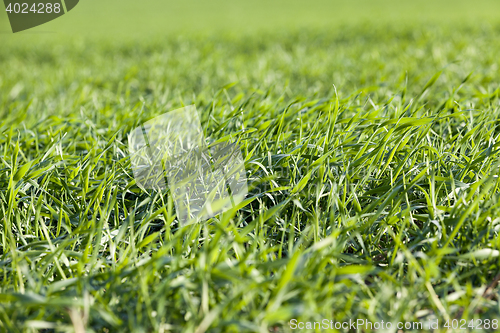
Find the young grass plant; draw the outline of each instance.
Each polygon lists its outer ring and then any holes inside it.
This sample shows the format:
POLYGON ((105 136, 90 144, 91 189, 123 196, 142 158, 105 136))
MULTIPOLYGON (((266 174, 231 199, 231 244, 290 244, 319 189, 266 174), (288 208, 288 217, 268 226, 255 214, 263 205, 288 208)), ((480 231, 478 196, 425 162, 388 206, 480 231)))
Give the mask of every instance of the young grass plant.
POLYGON ((289 321, 353 320, 396 321, 495 318, 500 316, 495 278, 499 273, 499 99, 497 55, 500 49, 489 42, 497 29, 472 29, 465 34, 447 27, 386 32, 378 27, 360 27, 356 30, 291 32, 235 39, 230 36, 154 39, 118 46, 98 42, 54 47, 34 43, 35 53, 24 47, 0 50, 3 71, 0 75, 1 136, 0 177, 0 329, 8 332, 63 331, 199 332, 212 331, 250 332, 289 331, 289 321), (249 195, 236 207, 202 223, 179 225, 170 192, 144 192, 136 185, 130 165, 126 135, 139 124, 164 112, 195 103, 209 143, 238 139, 248 173, 249 195))

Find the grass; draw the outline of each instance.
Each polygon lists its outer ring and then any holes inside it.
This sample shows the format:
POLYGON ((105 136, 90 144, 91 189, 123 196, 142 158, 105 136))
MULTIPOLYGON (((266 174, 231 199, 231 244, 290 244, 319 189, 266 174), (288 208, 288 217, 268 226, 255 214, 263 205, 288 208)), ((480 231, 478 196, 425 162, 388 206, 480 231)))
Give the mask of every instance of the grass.
POLYGON ((249 332, 290 331, 289 320, 309 321, 363 319, 374 321, 422 321, 438 318, 442 329, 446 319, 499 319, 500 311, 495 280, 499 273, 500 219, 498 166, 500 161, 498 44, 493 43, 500 30, 495 24, 411 26, 374 24, 358 25, 336 29, 319 28, 281 30, 261 34, 183 35, 114 42, 33 40, 27 46, 10 40, 0 51, 0 135, 0 330, 11 332, 59 331, 92 332, 199 332, 210 331, 249 332), (206 135, 211 141, 237 134, 248 172, 250 194, 240 207, 199 224, 182 227, 177 222, 168 192, 161 195, 144 193, 135 185, 127 152, 127 133, 140 123, 165 112, 190 104, 196 104, 206 135))

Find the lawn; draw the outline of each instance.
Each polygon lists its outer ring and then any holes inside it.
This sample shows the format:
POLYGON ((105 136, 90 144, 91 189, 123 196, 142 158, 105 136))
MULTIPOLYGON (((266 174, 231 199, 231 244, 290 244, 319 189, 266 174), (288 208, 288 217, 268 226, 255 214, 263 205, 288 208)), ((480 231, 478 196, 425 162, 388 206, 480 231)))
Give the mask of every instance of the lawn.
POLYGON ((499 290, 500 268, 500 119, 500 19, 495 18, 499 5, 489 0, 476 5, 461 1, 422 2, 428 7, 384 1, 385 7, 371 6, 358 12, 355 5, 317 1, 302 12, 303 3, 270 2, 264 14, 257 6, 216 1, 224 10, 208 5, 197 8, 192 0, 177 7, 190 13, 184 21, 172 12, 163 21, 156 10, 141 12, 130 0, 110 22, 104 14, 111 2, 94 14, 84 1, 69 14, 34 30, 12 35, 3 16, 0 55, 0 332, 291 332, 291 319, 303 322, 365 320, 373 322, 414 322, 439 321, 439 330, 446 331, 446 322, 465 320, 468 331, 476 330, 478 318, 490 324, 483 331, 492 331, 500 318, 499 290), (205 221, 189 225, 179 225, 170 192, 144 192, 136 185, 130 163, 127 136, 138 125, 160 114, 192 104, 197 107, 207 142, 237 138, 247 169, 249 193, 241 205, 205 221), (128 14, 142 20, 125 20, 128 14))

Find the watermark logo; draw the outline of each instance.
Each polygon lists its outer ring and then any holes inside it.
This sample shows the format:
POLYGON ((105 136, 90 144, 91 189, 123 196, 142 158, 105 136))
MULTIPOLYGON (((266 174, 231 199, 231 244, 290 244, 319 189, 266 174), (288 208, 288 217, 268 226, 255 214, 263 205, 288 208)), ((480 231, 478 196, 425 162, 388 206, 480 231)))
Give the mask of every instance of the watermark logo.
POLYGON ((188 106, 164 114, 146 122, 131 132, 128 138, 132 169, 137 185, 145 191, 164 191, 168 188, 173 199, 179 223, 183 224, 195 222, 207 219, 234 207, 242 201, 248 192, 246 174, 243 157, 236 142, 220 141, 207 145, 195 106, 188 106))
POLYGON ((79 0, 54 0, 50 1, 42 0, 20 0, 16 1, 10 0, 4 0, 4 2, 12 30, 14 33, 35 27, 36 26, 46 23, 59 17, 70 11, 78 4, 79 0))

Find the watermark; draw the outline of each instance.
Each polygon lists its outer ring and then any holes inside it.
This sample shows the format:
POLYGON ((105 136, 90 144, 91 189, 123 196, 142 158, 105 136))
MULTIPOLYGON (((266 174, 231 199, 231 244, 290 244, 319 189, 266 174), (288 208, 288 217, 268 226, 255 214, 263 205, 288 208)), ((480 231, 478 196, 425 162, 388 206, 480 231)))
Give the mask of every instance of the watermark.
POLYGON ((408 321, 404 322, 378 321, 372 321, 361 319, 341 321, 337 321, 328 319, 324 319, 320 321, 308 322, 303 322, 293 318, 289 323, 289 327, 293 330, 298 329, 302 330, 327 329, 332 329, 347 331, 397 331, 399 332, 425 330, 425 331, 442 329, 457 330, 495 330, 499 328, 499 319, 477 319, 473 320, 457 319, 442 321, 438 319, 433 319, 425 321, 408 321))
POLYGON ((73 9, 78 4, 79 0, 9 0, 4 0, 5 7, 13 33, 21 31, 35 27, 53 20, 63 15, 73 9))
POLYGON ((168 190, 174 201, 178 222, 184 224, 205 220, 236 206, 244 199, 248 191, 244 160, 236 142, 226 141, 215 142, 208 146, 207 145, 195 106, 189 106, 163 114, 150 120, 139 126, 129 134, 128 138, 132 169, 137 185, 145 191, 164 191, 168 190))

